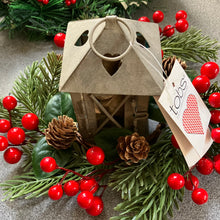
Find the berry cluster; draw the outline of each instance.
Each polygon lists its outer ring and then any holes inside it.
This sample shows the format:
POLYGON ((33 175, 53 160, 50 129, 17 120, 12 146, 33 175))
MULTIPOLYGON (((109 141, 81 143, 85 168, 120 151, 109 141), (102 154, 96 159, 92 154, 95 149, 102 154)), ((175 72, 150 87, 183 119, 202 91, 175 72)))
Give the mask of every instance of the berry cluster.
MULTIPOLYGON (((198 188, 199 184, 199 182, 198 178, 191 173, 192 168, 191 170, 187 172, 184 176, 178 173, 174 173, 170 174, 167 180, 169 187, 175 190, 178 190, 184 187, 184 185, 187 190, 192 190, 192 196, 191 194, 192 199, 196 204, 200 205, 206 203, 208 200, 208 194, 206 190, 202 188, 198 188)), ((213 161, 209 158, 204 157, 199 160, 195 167, 198 171, 199 172, 204 175, 209 175, 213 172, 214 168, 216 172, 220 174, 220 154, 219 154, 214 157, 214 161, 213 161)))
MULTIPOLYGON (((25 132, 22 128, 18 127, 13 127, 11 119, 11 112, 17 105, 17 100, 12 96, 6 96, 3 100, 3 107, 8 110, 9 114, 10 121, 6 119, 0 119, 0 133, 7 133, 7 138, 4 136, 0 136, 0 151, 5 151, 4 153, 4 157, 5 161, 11 164, 14 164, 20 161, 22 155, 22 151, 14 146, 23 145, 25 142, 25 132), (10 142, 11 144, 8 143, 10 142), (7 147, 10 146, 9 148, 7 147)), ((21 121, 24 128, 28 130, 38 130, 39 119, 38 118, 35 114, 31 113, 28 113, 23 116, 21 121)))
POLYGON ((184 179, 184 176, 178 173, 174 173, 170 174, 167 180, 169 187, 175 190, 178 190, 184 187, 185 185, 185 188, 192 191, 192 193, 191 197, 194 202, 199 205, 206 203, 208 200, 208 195, 207 191, 202 188, 198 188, 199 184, 199 181, 197 177, 191 174, 191 172, 189 172, 189 173, 184 179))
POLYGON ((219 175, 220 173, 220 154, 219 154, 215 156, 214 156, 212 161, 210 158, 205 157, 201 158, 199 162, 197 163, 196 168, 200 173, 204 175, 208 175, 212 173, 214 169, 219 175))
MULTIPOLYGON (((187 13, 183 10, 181 10, 177 12, 175 18, 176 16, 176 21, 175 25, 166 25, 162 31, 161 27, 159 27, 159 28, 161 36, 171 37, 175 32, 175 28, 178 32, 185 32, 188 28, 188 23, 186 19, 187 17, 187 13)), ((164 17, 164 13, 161 11, 155 11, 153 14, 153 20, 155 23, 159 23, 163 21, 164 17)), ((150 20, 148 17, 144 16, 143 16, 138 19, 140 21, 146 22, 150 22, 150 20)))
MULTIPOLYGON (((65 4, 68 6, 69 6, 76 3, 76 0, 65 0, 65 4)), ((41 4, 47 5, 49 2, 49 0, 38 0, 36 1, 43 3, 41 4)))
MULTIPOLYGON (((219 72, 219 65, 214 62, 205 62, 207 63, 203 64, 200 70, 201 75, 198 76, 193 79, 192 83, 199 94, 200 93, 204 93, 209 89, 210 85, 210 80, 216 78, 219 72)), ((216 100, 212 98, 211 97, 211 101, 210 105, 213 107, 216 106, 216 100)))
MULTIPOLYGON (((65 43, 66 34, 64 33, 57 33, 54 37, 54 42, 57 47, 63 48, 65 43)), ((76 0, 65 0, 66 7, 67 5, 68 7, 72 5, 76 4, 76 0)), ((49 3, 49 0, 46 1, 49 3)), ((39 1, 42 2, 42 0, 39 1)), ((45 4, 44 2, 43 4, 45 4)))
POLYGON ((45 5, 47 5, 49 2, 49 0, 38 0, 36 1, 41 2, 45 5))
MULTIPOLYGON (((46 157, 41 160, 40 165, 41 169, 45 172, 51 172, 56 169, 60 169, 66 171, 63 177, 59 183, 49 188, 48 193, 49 197, 53 200, 60 200, 63 195, 63 190, 67 196, 74 196, 78 194, 77 198, 77 202, 80 207, 86 210, 87 213, 92 216, 97 216, 101 214, 104 206, 103 202, 101 198, 103 194, 106 187, 105 185, 103 186, 99 185, 98 181, 99 181, 100 181, 104 174, 96 175, 96 179, 99 175, 100 179, 97 181, 93 176, 84 176, 72 170, 66 169, 58 166, 54 158, 50 157, 46 157), (63 181, 70 172, 82 178, 79 181, 71 180, 62 185, 63 181), (104 189, 100 196, 93 196, 101 187, 105 188, 104 189)), ((105 157, 104 153, 102 149, 96 146, 89 148, 86 154, 86 157, 89 163, 93 165, 99 165, 103 163, 105 157)))
MULTIPOLYGON (((199 94, 200 93, 204 93, 209 90, 210 84, 210 80, 216 78, 219 73, 219 67, 217 63, 213 62, 207 62, 201 67, 200 71, 201 75, 197 76, 192 82, 192 83, 199 94)), ((211 118, 210 122, 213 124, 219 124, 220 122, 220 110, 217 109, 220 108, 220 92, 213 92, 208 98, 209 105, 213 108, 215 108, 210 111, 211 113, 211 118)), ((220 129, 218 126, 217 128, 213 128, 211 134, 212 138, 216 143, 220 143, 220 129)))
POLYGON ((68 6, 69 6, 76 3, 76 0, 65 0, 65 4, 68 6))

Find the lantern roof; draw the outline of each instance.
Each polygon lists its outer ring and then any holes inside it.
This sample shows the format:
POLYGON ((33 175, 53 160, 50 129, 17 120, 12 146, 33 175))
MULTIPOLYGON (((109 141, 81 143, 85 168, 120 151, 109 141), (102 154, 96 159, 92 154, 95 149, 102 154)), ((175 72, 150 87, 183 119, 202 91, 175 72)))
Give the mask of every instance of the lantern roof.
POLYGON ((110 17, 69 22, 66 35, 60 83, 60 91, 72 93, 114 94, 127 95, 160 95, 164 85, 163 83, 162 72, 158 63, 161 64, 161 54, 160 37, 158 24, 137 21, 123 18, 119 18, 115 16, 108 16, 110 17), (78 42, 84 38, 89 38, 81 44, 78 42), (139 39, 144 42, 144 46, 138 42, 139 39))

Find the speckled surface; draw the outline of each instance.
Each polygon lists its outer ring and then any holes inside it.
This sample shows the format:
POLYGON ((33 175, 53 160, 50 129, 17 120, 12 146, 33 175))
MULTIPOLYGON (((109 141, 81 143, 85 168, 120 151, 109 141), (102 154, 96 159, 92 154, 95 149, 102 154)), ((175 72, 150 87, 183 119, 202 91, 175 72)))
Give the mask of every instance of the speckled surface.
MULTIPOLYGON (((117 193, 107 190, 104 196, 104 200, 105 208, 100 217, 93 218, 88 216, 83 210, 78 208, 75 199, 69 199, 65 195, 63 199, 57 202, 53 202, 46 197, 28 200, 17 200, 13 202, 1 202, 0 209, 0 219, 5 220, 38 220, 42 219, 46 220, 77 219, 82 219, 86 220, 95 219, 104 220, 118 213, 113 211, 113 207, 120 201, 120 197, 117 193)), ((10 93, 13 83, 20 71, 23 71, 26 66, 31 64, 34 60, 39 60, 49 52, 54 50, 62 54, 62 50, 58 50, 51 42, 28 42, 21 39, 8 40, 8 34, 0 31, 0 96, 4 96, 10 93)), ((199 28, 211 37, 220 40, 220 0, 211 0, 207 1, 199 0, 153 0, 150 6, 152 10, 148 10, 144 9, 139 11, 137 17, 145 15, 151 17, 154 9, 165 11, 165 19, 162 26, 175 23, 175 12, 182 9, 187 11, 190 24, 199 28)), ((220 177, 215 172, 209 176, 203 176, 195 172, 200 180, 200 186, 206 189, 209 194, 209 200, 207 204, 201 206, 197 206, 192 202, 190 192, 186 192, 184 199, 179 211, 175 210, 173 220, 186 220, 190 219, 199 220, 220 220, 220 177)), ((2 158, 2 153, 0 153, 0 162, 1 166, 0 173, 0 181, 3 182, 19 172, 19 165, 12 165, 6 164, 2 158)), ((0 199, 3 199, 2 191, 0 191, 0 199)))

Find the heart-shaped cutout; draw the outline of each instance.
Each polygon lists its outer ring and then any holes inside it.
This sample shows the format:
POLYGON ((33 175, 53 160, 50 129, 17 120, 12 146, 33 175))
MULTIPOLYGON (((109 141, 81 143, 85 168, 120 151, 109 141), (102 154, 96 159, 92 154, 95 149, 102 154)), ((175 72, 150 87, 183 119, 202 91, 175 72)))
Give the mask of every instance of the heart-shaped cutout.
MULTIPOLYGON (((110 61, 102 60, 102 63, 107 72, 112 76, 117 72, 120 67, 122 63, 121 60, 115 61, 110 61)), ((120 55, 121 54, 114 54, 112 55, 108 53, 103 56, 110 57, 116 57, 120 55)))
POLYGON ((183 115, 183 119, 182 117, 183 124, 185 131, 189 134, 204 134, 203 128, 201 120, 200 115, 198 108, 198 104, 195 96, 191 94, 190 94, 187 99, 187 107, 184 112, 183 115))

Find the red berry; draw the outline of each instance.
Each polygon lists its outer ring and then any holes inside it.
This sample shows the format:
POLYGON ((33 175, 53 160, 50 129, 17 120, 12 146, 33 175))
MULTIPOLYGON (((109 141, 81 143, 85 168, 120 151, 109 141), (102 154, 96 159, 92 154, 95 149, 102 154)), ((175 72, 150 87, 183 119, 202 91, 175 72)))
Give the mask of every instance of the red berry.
POLYGON ((170 174, 167 180, 167 182, 170 188, 175 189, 173 190, 178 190, 182 188, 183 187, 184 187, 185 182, 184 178, 181 174, 177 173, 173 173, 171 174, 170 174))
POLYGON ((188 190, 192 190, 198 188, 199 184, 199 181, 197 177, 191 174, 186 177, 185 178, 185 188, 188 190))
POLYGON ((76 3, 76 0, 71 0, 71 3, 74 4, 76 3))
POLYGON ((195 77, 193 81, 192 82, 192 83, 197 91, 199 93, 203 93, 207 91, 209 89, 210 85, 210 81, 208 77, 204 75, 200 75, 200 76, 195 77))
POLYGON ((181 10, 177 12, 175 16, 176 20, 182 19, 186 19, 187 18, 187 14, 186 11, 182 10, 181 10))
POLYGON ((8 132, 11 127, 11 125, 10 121, 9 121, 5 119, 0 119, 0 131, 1 133, 5 133, 8 132))
POLYGON ((65 0, 65 4, 68 6, 72 5, 71 4, 71 1, 69 0, 65 0))
POLYGON ((77 199, 78 205, 82 208, 87 209, 91 207, 93 202, 94 197, 92 193, 88 191, 83 191, 78 195, 77 199))
POLYGON ((220 173, 220 160, 216 160, 218 161, 214 162, 214 166, 215 170, 219 175, 220 173))
POLYGON ((173 35, 175 31, 173 26, 172 25, 168 25, 164 27, 163 31, 163 35, 169 37, 173 35))
POLYGON ((214 142, 219 143, 220 143, 220 127, 219 127, 212 129, 211 134, 211 136, 214 142))
POLYGON ((161 27, 159 27, 159 30, 161 36, 162 31, 161 27))
POLYGON ((147 17, 145 16, 143 16, 139 18, 138 21, 146 22, 150 22, 150 19, 147 17))
POLYGON ((93 216, 97 216, 101 214, 103 210, 104 206, 103 202, 101 198, 97 196, 95 196, 93 200, 92 206, 88 209, 86 209, 86 211, 89 215, 93 216))
POLYGON ((175 26, 177 31, 183 33, 181 32, 185 32, 188 28, 189 24, 188 26, 188 23, 186 19, 180 19, 176 22, 175 26))
POLYGON ((12 96, 6 96, 3 100, 3 104, 4 108, 8 110, 8 111, 12 110, 16 107, 17 103, 17 100, 12 96))
POLYGON ((80 190, 83 191, 91 191, 89 192, 94 193, 98 190, 99 186, 99 183, 98 185, 97 181, 93 178, 89 179, 82 179, 80 182, 80 190))
POLYGON ((58 185, 55 185, 49 188, 48 192, 48 196, 53 200, 59 200, 63 195, 63 190, 61 184, 56 184, 58 185))
POLYGON ((0 151, 4 151, 8 146, 8 142, 7 138, 3 137, 5 136, 0 136, 0 151))
POLYGON ((92 147, 89 149, 88 150, 86 154, 86 155, 88 162, 92 164, 93 165, 99 165, 103 163, 105 156, 104 151, 99 147, 96 146, 92 147))
POLYGON ((63 48, 64 47, 66 34, 64 33, 57 33, 54 38, 54 42, 56 45, 57 46, 63 48))
POLYGON ((164 16, 163 12, 158 10, 159 11, 155 11, 153 14, 153 20, 155 23, 159 23, 163 21, 164 17, 164 16))
POLYGON ((23 129, 18 127, 14 127, 12 128, 8 131, 7 138, 8 136, 8 141, 15 145, 19 145, 23 143, 25 139, 25 133, 23 129))
POLYGON ((211 161, 211 159, 203 157, 203 158, 200 159, 196 165, 196 168, 200 173, 204 175, 208 175, 212 173, 214 168, 213 161, 211 161))
POLYGON ((163 50, 161 50, 161 55, 163 59, 164 54, 163 50))
POLYGON ((171 142, 173 146, 177 149, 181 149, 180 148, 178 144, 174 135, 172 135, 171 138, 171 142))
POLYGON ((79 184, 78 182, 74 180, 71 180, 65 183, 63 188, 65 193, 67 194, 65 195, 71 196, 75 196, 79 191, 79 184))
POLYGON ((209 79, 213 79, 216 78, 219 72, 219 67, 217 63, 213 62, 207 62, 204 64, 203 65, 200 70, 201 75, 206 75, 209 79))
POLYGON ((215 156, 214 157, 213 159, 215 163, 217 161, 220 160, 220 154, 219 154, 215 156))
POLYGON ((24 128, 28 130, 36 130, 38 128, 39 120, 37 116, 38 115, 36 115, 33 113, 28 113, 23 116, 21 121, 24 128))
POLYGON ((210 105, 214 108, 219 108, 220 106, 220 93, 219 92, 216 92, 212 93, 209 97, 208 101, 210 105))
POLYGON ((220 122, 220 110, 212 110, 211 112, 210 110, 211 116, 210 122, 214 124, 219 124, 220 122))
POLYGON ((45 157, 41 160, 40 165, 40 166, 43 171, 48 173, 54 171, 56 169, 57 165, 55 159, 51 157, 45 157))
POLYGON ((208 195, 207 191, 201 188, 196 188, 198 189, 193 190, 192 195, 191 194, 192 199, 196 204, 200 205, 206 203, 208 199, 208 195))
POLYGON ((13 147, 9 148, 4 152, 4 158, 6 162, 10 164, 14 164, 20 161, 22 155, 22 151, 17 148, 13 147))
POLYGON ((42 3, 46 5, 49 3, 49 0, 42 0, 42 3))

